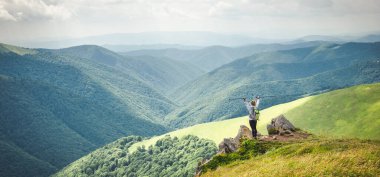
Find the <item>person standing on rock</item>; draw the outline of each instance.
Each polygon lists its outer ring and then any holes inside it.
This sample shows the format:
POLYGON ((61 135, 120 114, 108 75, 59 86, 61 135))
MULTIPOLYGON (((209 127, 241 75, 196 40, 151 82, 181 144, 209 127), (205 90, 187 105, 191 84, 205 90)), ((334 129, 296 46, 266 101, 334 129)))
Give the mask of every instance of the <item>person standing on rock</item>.
POLYGON ((255 110, 257 109, 260 102, 260 98, 258 95, 254 100, 250 101, 247 101, 246 98, 243 98, 243 100, 249 113, 249 123, 252 131, 252 135, 256 140, 257 136, 257 131, 256 127, 257 123, 256 112, 255 110))

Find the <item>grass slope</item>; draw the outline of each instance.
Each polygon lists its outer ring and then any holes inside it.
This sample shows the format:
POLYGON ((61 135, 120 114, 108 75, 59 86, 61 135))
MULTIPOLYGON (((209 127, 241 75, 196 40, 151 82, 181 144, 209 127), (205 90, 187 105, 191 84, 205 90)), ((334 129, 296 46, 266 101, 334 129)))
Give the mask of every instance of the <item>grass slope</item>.
POLYGON ((376 139, 380 140, 380 83, 367 85, 362 85, 346 89, 333 91, 328 93, 313 97, 302 105, 287 112, 285 115, 297 126, 314 133, 326 135, 327 136, 331 134, 335 136, 348 137, 353 137, 365 139, 376 139))
POLYGON ((0 44, 0 54, 11 53, 15 53, 19 55, 34 54, 38 53, 38 51, 37 50, 25 48, 14 46, 1 43, 0 44))
MULTIPOLYGON (((281 104, 262 110, 260 119, 257 126, 259 132, 266 135, 266 125, 276 116, 283 114, 296 126, 316 134, 319 134, 338 137, 352 137, 374 139, 380 140, 379 125, 379 118, 380 83, 362 85, 334 91, 318 95, 303 98, 287 103, 281 104)), ((187 128, 181 129, 134 144, 129 150, 134 151, 138 147, 144 145, 146 147, 153 144, 159 139, 166 135, 176 136, 181 137, 189 134, 214 141, 217 144, 221 142, 223 138, 236 136, 239 125, 245 125, 249 127, 247 116, 216 122, 205 123, 193 126, 187 128)), ((241 107, 244 107, 243 103, 239 103, 241 107)), ((261 102, 265 102, 264 98, 261 102)))
POLYGON ((275 149, 271 149, 266 153, 262 155, 256 155, 248 160, 237 160, 227 165, 220 166, 214 171, 210 170, 200 176, 211 177, 251 176, 378 176, 380 173, 378 166, 380 162, 380 141, 370 141, 343 139, 313 139, 289 144, 275 149))

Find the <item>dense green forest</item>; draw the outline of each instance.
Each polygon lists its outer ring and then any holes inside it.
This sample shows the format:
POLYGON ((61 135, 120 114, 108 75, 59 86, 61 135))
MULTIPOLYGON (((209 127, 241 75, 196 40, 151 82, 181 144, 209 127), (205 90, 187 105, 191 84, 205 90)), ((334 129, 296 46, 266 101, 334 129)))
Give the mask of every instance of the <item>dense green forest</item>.
MULTIPOLYGON (((84 58, 56 54, 48 50, 34 50, 2 45, 0 57, 0 110, 0 126, 1 138, 7 146, 3 146, 5 152, 13 153, 20 152, 19 156, 34 160, 37 168, 32 168, 28 171, 36 170, 32 174, 45 174, 50 173, 64 166, 100 146, 125 136, 130 135, 150 136, 164 133, 171 129, 162 124, 163 116, 175 109, 175 104, 139 78, 126 72, 121 72, 109 66, 84 58)), ((10 166, 22 168, 16 161, 9 161, 5 153, 1 155, 2 176, 25 176, 22 170, 11 171, 10 166)))
POLYGON ((252 56, 234 61, 204 75, 180 88, 170 96, 177 101, 182 103, 182 106, 166 116, 169 121, 171 126, 178 127, 184 127, 198 123, 227 119, 244 115, 246 111, 237 100, 233 101, 228 100, 232 98, 246 97, 251 98, 255 95, 259 95, 263 96, 261 105, 261 109, 281 103, 286 102, 300 98, 306 95, 314 94, 360 84, 378 82, 380 81, 380 63, 378 62, 380 58, 380 43, 348 43, 340 45, 332 44, 323 44, 317 47, 303 48, 257 54, 252 56), (275 97, 269 97, 265 98, 265 96, 277 96, 275 97))
POLYGON ((128 153, 128 149, 132 143, 142 139, 137 137, 128 137, 120 139, 95 151, 84 157, 74 162, 53 176, 130 176, 130 177, 145 176, 159 177, 160 176, 173 176, 193 177, 198 163, 200 161, 204 158, 210 158, 215 154, 217 149, 215 144, 211 140, 200 139, 197 137, 188 135, 180 139, 167 136, 156 142, 154 146, 144 147, 140 148, 132 154, 128 153))

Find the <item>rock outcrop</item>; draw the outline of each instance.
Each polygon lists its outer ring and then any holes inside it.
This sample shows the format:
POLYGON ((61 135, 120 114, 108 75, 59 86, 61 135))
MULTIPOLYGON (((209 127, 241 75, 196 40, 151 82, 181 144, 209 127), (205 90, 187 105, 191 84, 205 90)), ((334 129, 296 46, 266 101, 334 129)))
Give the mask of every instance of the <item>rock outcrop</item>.
POLYGON ((237 150, 240 146, 242 141, 245 139, 253 139, 252 133, 250 129, 246 126, 245 125, 241 125, 238 132, 237 136, 234 138, 225 138, 219 145, 219 149, 218 154, 225 153, 229 153, 237 151, 237 150))
MULTIPOLYGON (((304 139, 308 138, 310 134, 300 130, 297 130, 291 122, 284 117, 284 114, 272 119, 271 124, 267 124, 268 134, 263 136, 258 132, 258 141, 262 141, 271 142, 277 141, 286 142, 296 140, 304 139)), ((225 138, 219 145, 219 150, 217 154, 220 154, 236 152, 240 147, 242 142, 247 139, 253 139, 251 130, 247 126, 241 125, 238 132, 237 136, 234 138, 225 138)), ((198 163, 197 169, 195 175, 196 177, 200 176, 202 172, 201 168, 208 163, 208 162, 213 159, 207 160, 204 159, 198 163)))
POLYGON ((288 120, 286 119, 284 115, 281 115, 277 117, 273 119, 272 119, 271 123, 267 125, 268 136, 269 135, 280 135, 291 134, 296 131, 296 129, 294 125, 288 120))

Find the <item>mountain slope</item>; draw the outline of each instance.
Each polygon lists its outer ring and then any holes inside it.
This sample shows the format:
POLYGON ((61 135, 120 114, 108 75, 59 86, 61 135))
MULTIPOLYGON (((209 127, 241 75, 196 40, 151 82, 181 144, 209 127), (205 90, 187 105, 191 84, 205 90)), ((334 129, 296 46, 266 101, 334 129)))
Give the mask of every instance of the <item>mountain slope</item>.
MULTIPOLYGON (((67 166, 53 176, 100 176, 104 175, 119 176, 193 176, 195 171, 195 165, 202 157, 208 158, 215 154, 216 146, 223 138, 235 136, 241 124, 247 124, 248 117, 244 117, 217 122, 205 123, 168 133, 164 135, 144 140, 130 141, 135 138, 128 137, 120 139, 97 150, 67 166), (216 142, 211 143, 207 139, 216 142)), ((348 129, 353 127, 338 123, 336 128, 323 132, 314 130, 308 126, 309 131, 332 137, 327 139, 316 136, 303 140, 298 140, 271 145, 270 142, 252 140, 243 144, 243 150, 231 155, 232 159, 242 159, 231 162, 221 160, 219 165, 217 160, 231 156, 221 155, 213 159, 207 167, 218 167, 216 171, 210 170, 201 176, 257 176, 261 175, 268 176, 275 174, 276 176, 297 174, 301 176, 308 175, 332 174, 342 176, 350 174, 361 175, 378 173, 377 165, 380 159, 376 156, 379 152, 379 142, 372 140, 338 139, 332 139, 341 136, 335 129, 344 128, 348 129), (337 164, 345 164, 342 166, 335 167, 337 164), (249 168, 253 166, 257 168, 249 168)), ((293 112, 300 111, 304 122, 316 125, 325 123, 328 118, 332 121, 339 120, 339 116, 349 114, 356 116, 365 113, 374 113, 364 117, 356 117, 356 120, 365 120, 361 122, 369 129, 379 129, 379 124, 375 124, 380 107, 368 109, 364 106, 359 109, 345 109, 338 111, 341 107, 361 101, 362 105, 372 105, 379 100, 380 83, 364 85, 334 91, 314 96, 303 98, 289 103, 278 105, 261 111, 261 119, 259 123, 259 131, 264 134, 265 125, 269 123, 274 116, 284 113, 291 122, 298 120, 298 115, 293 116, 293 112), (312 109, 308 105, 317 105, 322 99, 325 106, 312 109), (314 115, 321 115, 316 121, 314 115), (338 101, 345 98, 344 102, 338 101)), ((344 137, 350 138, 354 137, 375 139, 380 140, 379 132, 371 131, 364 136, 347 133, 344 137)), ((352 123, 356 121, 346 117, 347 122, 352 123)), ((301 124, 296 122, 295 126, 300 128, 301 124)), ((360 131, 362 127, 358 126, 355 130, 360 131)))
POLYGON ((316 47, 264 53, 255 55, 232 62, 204 75, 196 80, 185 85, 172 94, 171 97, 182 103, 187 103, 181 107, 170 113, 166 118, 171 121, 171 125, 176 127, 217 120, 240 116, 244 114, 244 109, 237 107, 234 101, 229 101, 230 98, 243 97, 250 97, 254 95, 276 95, 276 97, 271 97, 261 105, 261 108, 296 99, 305 94, 313 94, 321 92, 359 84, 370 83, 376 82, 380 80, 379 72, 380 63, 377 62, 380 57, 380 43, 349 43, 340 45, 323 45, 316 47))
POLYGON ((249 45, 238 47, 214 46, 207 47, 200 49, 188 50, 172 48, 156 50, 139 50, 127 52, 122 54, 129 56, 135 56, 146 55, 171 58, 177 60, 186 61, 206 71, 211 71, 223 65, 233 61, 236 59, 249 56, 257 53, 271 51, 291 49, 295 48, 315 46, 320 44, 324 42, 302 42, 304 43, 290 44, 286 45, 282 44, 259 44, 249 45))
POLYGON ((174 60, 167 58, 163 58, 148 56, 138 56, 129 58, 128 62, 133 70, 138 71, 140 78, 150 84, 152 87, 157 89, 164 93, 170 94, 171 92, 189 82, 202 75, 205 72, 196 67, 189 63, 181 61, 174 60))
POLYGON ((171 129, 162 125, 162 120, 165 115, 173 110, 175 106, 172 102, 138 78, 113 68, 88 59, 55 54, 51 51, 38 50, 33 54, 20 55, 12 52, 0 53, 0 131, 1 137, 14 146, 5 146, 8 153, 20 153, 19 156, 25 159, 34 160, 39 167, 23 170, 24 166, 18 165, 18 161, 4 161, 9 158, 1 158, 0 162, 4 167, 10 165, 16 168, 20 173, 13 173, 15 169, 11 168, 2 170, 2 174, 6 176, 25 176, 23 171, 31 171, 30 174, 48 174, 64 166, 94 149, 121 137, 129 135, 151 136, 157 134, 161 134, 171 129), (23 152, 31 155, 26 157, 23 152))
POLYGON ((204 73, 204 72, 195 66, 183 61, 179 61, 161 57, 143 56, 129 57, 120 55, 114 52, 98 46, 88 45, 81 46, 78 46, 55 50, 47 50, 50 52, 61 55, 83 58, 111 67, 139 79, 157 90, 161 91, 163 93, 168 93, 199 76, 204 73))
POLYGON ((21 149, 15 145, 6 141, 0 140, 0 157, 1 161, 0 176, 47 176, 57 170, 57 168, 48 163, 37 158, 29 154, 21 149))
MULTIPOLYGON (((290 102, 273 106, 269 108, 260 111, 261 116, 257 126, 258 131, 263 134, 267 134, 266 125, 270 123, 271 119, 283 113, 296 127, 300 127, 314 134, 338 138, 342 137, 347 138, 356 138, 380 140, 380 124, 377 123, 380 109, 379 105, 380 95, 380 83, 373 84, 361 85, 333 91, 318 95, 303 98, 290 102)), ((147 147, 153 144, 159 139, 167 135, 182 137, 188 135, 194 135, 202 138, 211 140, 218 144, 226 137, 233 137, 236 135, 240 125, 245 125, 249 127, 247 116, 237 118, 200 124, 170 132, 163 135, 154 137, 135 144, 131 146, 130 150, 135 151, 138 147, 143 145, 147 147)), ((244 108, 243 102, 237 102, 238 106, 244 108)), ((263 98, 262 102, 267 101, 263 98)))

